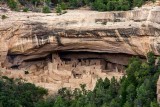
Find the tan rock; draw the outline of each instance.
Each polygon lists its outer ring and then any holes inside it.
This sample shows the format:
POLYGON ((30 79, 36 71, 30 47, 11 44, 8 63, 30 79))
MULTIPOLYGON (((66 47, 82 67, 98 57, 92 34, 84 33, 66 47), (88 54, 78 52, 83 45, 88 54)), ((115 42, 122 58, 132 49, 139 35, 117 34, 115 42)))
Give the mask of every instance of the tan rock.
POLYGON ((0 13, 1 14, 5 14, 8 18, 4 20, 0 19, 0 58, 1 66, 5 67, 8 69, 1 74, 4 75, 16 78, 23 78, 32 83, 34 83, 39 86, 42 86, 51 90, 57 90, 62 87, 66 86, 72 88, 80 87, 78 85, 83 83, 87 84, 88 89, 93 89, 98 78, 103 78, 107 77, 110 79, 114 76, 118 79, 123 76, 124 69, 124 65, 128 65, 128 59, 134 55, 145 57, 147 52, 153 51, 155 55, 160 55, 160 36, 160 7, 144 7, 134 10, 130 11, 112 12, 101 12, 81 10, 70 10, 65 14, 58 16, 54 13, 47 14, 39 13, 34 13, 12 12, 0 13), (25 69, 26 70, 32 71, 28 74, 23 74, 25 69), (15 69, 21 73, 12 71, 15 69))

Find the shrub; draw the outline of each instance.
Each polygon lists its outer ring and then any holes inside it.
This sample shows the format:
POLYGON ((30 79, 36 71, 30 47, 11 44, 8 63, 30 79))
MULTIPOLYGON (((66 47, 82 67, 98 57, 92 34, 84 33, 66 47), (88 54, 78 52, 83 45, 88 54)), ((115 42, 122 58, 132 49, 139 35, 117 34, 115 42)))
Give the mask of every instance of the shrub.
POLYGON ((29 9, 28 8, 24 8, 23 11, 24 12, 28 12, 29 9))
POLYGON ((2 15, 1 18, 3 20, 7 18, 9 18, 5 15, 2 15))
POLYGON ((107 10, 109 11, 114 10, 114 3, 111 1, 110 0, 107 4, 107 10))
POLYGON ((40 3, 42 1, 40 0, 29 0, 31 3, 35 5, 40 3))
POLYGON ((88 0, 84 0, 84 4, 87 5, 91 4, 90 3, 90 1, 88 0))
POLYGON ((65 3, 63 1, 60 5, 62 10, 66 10, 68 7, 69 6, 65 3))
POLYGON ((133 0, 133 5, 134 7, 138 7, 142 6, 142 5, 144 2, 144 0, 133 0))
POLYGON ((104 11, 106 6, 107 5, 103 4, 103 0, 94 0, 96 1, 92 3, 92 7, 94 10, 103 11, 104 11))
POLYGON ((42 13, 51 13, 50 8, 48 6, 44 6, 42 11, 44 12, 42 13))
POLYGON ((25 74, 29 74, 29 72, 28 71, 24 71, 25 74))
POLYGON ((62 13, 62 9, 60 5, 58 3, 56 7, 55 10, 56 8, 56 13, 57 13, 61 14, 62 13))
MULTIPOLYGON (((120 3, 120 8, 121 6, 120 10, 124 10, 125 11, 130 9, 130 5, 128 1, 126 1, 122 0, 120 3)), ((118 8, 118 10, 119 10, 119 9, 118 8)))
POLYGON ((45 0, 45 2, 48 6, 49 4, 50 6, 51 0, 45 0))
POLYGON ((17 2, 16 2, 13 0, 7 0, 7 3, 9 7, 13 10, 17 10, 17 2))
POLYGON ((69 0, 70 7, 74 7, 72 8, 78 7, 78 0, 69 0))
POLYGON ((68 5, 66 3, 62 2, 59 4, 58 3, 55 9, 56 13, 58 13, 58 15, 64 14, 68 12, 64 9, 67 9, 68 7, 68 5))

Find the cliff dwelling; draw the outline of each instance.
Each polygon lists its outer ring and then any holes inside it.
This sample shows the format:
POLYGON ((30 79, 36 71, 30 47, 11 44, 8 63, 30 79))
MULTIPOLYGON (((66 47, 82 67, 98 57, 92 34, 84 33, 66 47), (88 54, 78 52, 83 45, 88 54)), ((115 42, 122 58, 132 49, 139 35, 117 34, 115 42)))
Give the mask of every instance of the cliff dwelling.
POLYGON ((14 55, 8 56, 8 61, 7 61, 5 66, 9 66, 6 68, 2 68, 4 72, 1 74, 8 76, 12 78, 21 78, 26 80, 30 82, 46 88, 53 91, 57 91, 60 88, 65 87, 72 88, 70 89, 78 88, 80 84, 87 84, 87 88, 89 89, 93 89, 98 78, 103 78, 104 80, 107 76, 110 80, 114 75, 117 79, 120 79, 123 75, 125 71, 124 72, 125 65, 111 62, 104 57, 109 56, 111 55, 88 52, 55 52, 47 55, 43 57, 31 57, 31 59, 25 59, 25 57, 20 55, 14 55))
POLYGON ((45 107, 81 107, 79 106, 88 107, 160 107, 160 0, 0 0, 0 107, 45 107))

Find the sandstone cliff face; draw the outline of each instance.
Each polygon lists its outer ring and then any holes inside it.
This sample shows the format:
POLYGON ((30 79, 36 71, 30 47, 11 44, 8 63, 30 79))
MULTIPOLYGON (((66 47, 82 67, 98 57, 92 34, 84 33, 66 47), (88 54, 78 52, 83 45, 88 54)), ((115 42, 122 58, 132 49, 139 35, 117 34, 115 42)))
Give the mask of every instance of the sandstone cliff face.
MULTIPOLYGON (((0 15, 5 15, 9 18, 2 20, 0 18, 0 61, 2 67, 7 67, 7 69, 19 69, 23 71, 28 70, 32 75, 24 77, 33 82, 39 83, 44 82, 48 83, 49 82, 54 83, 60 85, 59 87, 68 85, 63 83, 74 83, 74 87, 76 87, 75 83, 81 83, 83 79, 88 78, 84 83, 87 81, 88 84, 96 84, 94 79, 98 74, 98 77, 104 77, 103 73, 107 70, 121 72, 123 72, 123 67, 128 64, 128 60, 131 56, 136 55, 144 57, 148 51, 153 51, 156 55, 160 55, 160 36, 160 7, 149 8, 143 8, 131 11, 121 12, 101 12, 78 10, 71 10, 67 13, 59 16, 53 13, 49 14, 35 13, 24 13, 12 12, 0 13, 0 15), (59 55, 53 60, 54 53, 59 55), (56 71, 64 71, 62 74, 56 71), (88 77, 82 76, 83 74, 88 75, 88 77), (80 78, 77 80, 73 79, 75 78, 80 78), (102 73, 97 73, 100 71, 102 73)), ((9 70, 3 74, 7 75, 14 76, 9 70)), ((22 72, 18 75, 20 78, 25 76, 24 72, 22 72)))
POLYGON ((0 38, 1 42, 0 47, 1 59, 0 57, 1 62, 3 62, 7 53, 12 54, 17 54, 24 55, 28 58, 34 57, 37 55, 42 56, 49 52, 60 51, 82 51, 104 53, 121 53, 133 55, 140 55, 144 56, 148 51, 153 51, 156 55, 160 55, 159 44, 160 38, 159 40, 160 28, 160 8, 158 7, 152 8, 154 9, 146 8, 132 11, 122 12, 106 12, 84 11, 70 11, 63 15, 58 16, 55 14, 28 13, 17 13, 15 12, 1 13, 1 15, 5 14, 8 18, 3 20, 1 18, 0 29, 0 38))

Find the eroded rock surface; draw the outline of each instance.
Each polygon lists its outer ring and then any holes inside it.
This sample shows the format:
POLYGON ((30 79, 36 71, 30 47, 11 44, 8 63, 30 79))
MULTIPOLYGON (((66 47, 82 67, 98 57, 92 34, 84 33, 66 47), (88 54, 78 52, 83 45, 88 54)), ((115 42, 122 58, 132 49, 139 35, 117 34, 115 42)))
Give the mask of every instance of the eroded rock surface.
POLYGON ((122 12, 102 12, 79 10, 71 10, 67 13, 59 16, 53 13, 49 14, 36 13, 8 12, 1 12, 0 15, 5 15, 9 18, 4 19, 0 19, 0 60, 2 68, 1 70, 3 75, 6 75, 11 77, 24 78, 29 81, 45 87, 49 89, 55 87, 70 87, 77 87, 81 83, 86 83, 91 90, 94 86, 95 82, 97 78, 102 77, 102 78, 115 76, 119 79, 124 71, 124 67, 128 64, 128 59, 135 55, 142 56, 140 57, 145 58, 146 52, 153 51, 155 55, 160 55, 160 17, 160 7, 156 7, 147 7, 135 10, 122 12), (25 71, 29 72, 29 74, 25 74, 25 71), (16 72, 11 72, 15 70, 16 72))

